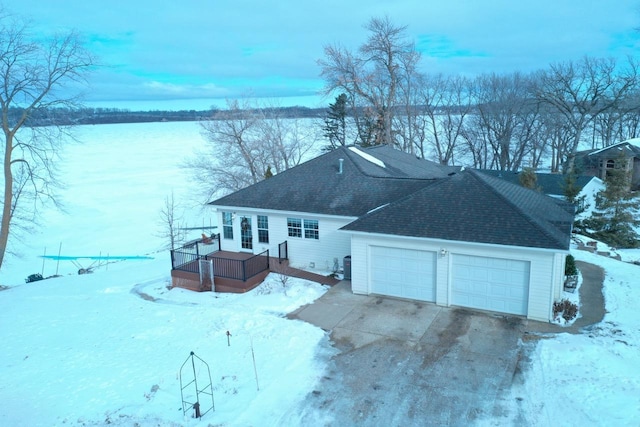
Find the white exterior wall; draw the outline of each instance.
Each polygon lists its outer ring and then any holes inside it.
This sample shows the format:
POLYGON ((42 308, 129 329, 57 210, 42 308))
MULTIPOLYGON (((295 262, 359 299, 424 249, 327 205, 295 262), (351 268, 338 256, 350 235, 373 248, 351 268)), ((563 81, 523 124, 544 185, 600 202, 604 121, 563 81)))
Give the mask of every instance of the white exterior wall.
POLYGON ((452 273, 451 254, 457 254, 486 257, 505 258, 530 262, 529 293, 527 318, 546 322, 551 319, 553 301, 559 298, 563 281, 565 253, 516 247, 511 247, 450 241, 446 241, 353 233, 351 244, 352 266, 352 291, 357 294, 370 294, 370 268, 368 264, 371 246, 386 246, 437 252, 436 271, 436 304, 443 306, 451 306, 452 273), (444 256, 440 253, 443 248, 447 252, 444 256))
POLYGON ((217 217, 221 239, 221 249, 234 252, 247 251, 241 248, 240 233, 240 219, 244 216, 251 217, 253 240, 253 253, 258 254, 268 249, 272 257, 278 257, 278 245, 287 240, 290 265, 299 268, 308 268, 313 263, 315 269, 333 271, 334 259, 338 260, 339 267, 343 268, 343 260, 345 256, 350 255, 351 244, 349 234, 337 232, 338 229, 354 220, 354 218, 323 216, 308 214, 252 210, 230 209, 217 211, 217 217), (319 239, 309 239, 292 237, 288 236, 287 217, 318 221, 319 239), (258 214, 268 216, 269 243, 259 243, 258 239, 257 218, 258 214), (233 224, 233 240, 223 238, 222 211, 233 212, 235 216, 233 224))

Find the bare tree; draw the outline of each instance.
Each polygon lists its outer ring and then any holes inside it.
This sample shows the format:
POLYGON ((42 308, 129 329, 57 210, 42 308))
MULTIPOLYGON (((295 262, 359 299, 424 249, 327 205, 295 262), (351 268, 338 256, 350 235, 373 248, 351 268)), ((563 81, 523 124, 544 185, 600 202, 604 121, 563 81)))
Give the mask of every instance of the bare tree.
POLYGON ((539 72, 535 94, 538 100, 552 107, 558 114, 562 116, 572 133, 572 139, 566 147, 562 147, 562 151, 558 153, 562 159, 567 161, 569 170, 573 167, 573 159, 581 141, 583 132, 599 115, 617 105, 631 92, 637 88, 637 64, 630 58, 625 67, 619 67, 614 59, 599 59, 584 57, 581 61, 552 64, 550 68, 539 72))
POLYGON ((513 73, 508 75, 499 75, 493 74, 479 76, 475 82, 477 93, 477 106, 473 121, 474 125, 481 129, 489 148, 488 150, 491 156, 490 168, 502 170, 518 170, 524 157, 530 150, 528 134, 534 129, 532 122, 536 120, 535 110, 527 98, 528 78, 518 73, 513 73))
POLYGON ((184 230, 179 226, 183 216, 177 212, 178 206, 176 205, 173 190, 170 195, 165 198, 163 206, 159 214, 159 224, 162 230, 158 233, 158 237, 168 240, 168 249, 174 250, 177 244, 181 244, 184 240, 185 235, 184 230))
POLYGON ((387 16, 383 18, 373 18, 364 26, 371 34, 357 52, 352 52, 339 45, 328 45, 324 47, 325 58, 317 61, 322 69, 321 75, 326 80, 325 93, 330 94, 336 91, 347 93, 351 103, 357 126, 363 126, 358 130, 363 144, 395 144, 396 140, 393 128, 393 119, 396 112, 402 84, 412 84, 411 74, 415 72, 420 56, 414 45, 406 36, 406 27, 394 25, 387 16), (371 133, 372 138, 365 140, 362 135, 366 137, 371 133), (361 114, 365 116, 363 120, 357 119, 361 114))
POLYGON ((278 108, 261 106, 250 101, 227 100, 228 109, 218 111, 210 118, 201 122, 203 134, 207 141, 207 149, 199 152, 184 165, 190 170, 195 180, 202 183, 203 195, 207 200, 219 193, 233 192, 263 180, 268 173, 279 173, 302 162, 319 137, 316 133, 317 126, 304 125, 300 119, 288 119, 281 116, 278 108))
POLYGON ((29 126, 34 115, 44 115, 77 107, 77 97, 67 94, 66 89, 84 81, 86 74, 94 64, 94 59, 84 48, 79 35, 74 32, 54 36, 46 41, 39 35, 31 34, 29 26, 20 20, 3 14, 0 20, 0 106, 4 140, 3 163, 4 192, 2 202, 2 217, 0 221, 0 268, 3 262, 12 228, 20 218, 34 220, 37 216, 38 207, 45 201, 55 201, 55 161, 62 141, 67 133, 66 129, 56 126, 55 116, 52 121, 54 126, 29 126))
POLYGON ((425 141, 419 143, 419 149, 424 159, 426 150, 430 148, 431 155, 435 160, 444 165, 453 164, 455 154, 460 150, 460 146, 464 140, 463 135, 465 130, 465 126, 474 107, 475 98, 473 97, 474 89, 471 80, 464 77, 436 75, 426 79, 421 91, 421 100, 419 104, 423 104, 424 115, 418 118, 417 123, 424 122, 425 141))

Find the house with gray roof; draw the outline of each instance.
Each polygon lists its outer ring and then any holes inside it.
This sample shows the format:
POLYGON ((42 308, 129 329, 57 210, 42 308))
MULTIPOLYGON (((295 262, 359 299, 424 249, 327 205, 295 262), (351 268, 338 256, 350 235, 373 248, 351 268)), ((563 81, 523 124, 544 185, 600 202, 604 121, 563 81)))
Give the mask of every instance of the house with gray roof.
POLYGON ((576 153, 575 160, 575 164, 584 174, 598 177, 604 181, 612 169, 622 169, 627 173, 630 185, 630 190, 636 191, 640 189, 640 138, 634 138, 599 149, 580 151, 576 153))
POLYGON ((552 319, 552 303, 559 298, 563 287, 565 259, 569 249, 573 212, 557 200, 499 178, 488 176, 477 171, 456 169, 420 159, 387 146, 378 146, 366 149, 349 146, 336 149, 251 186, 211 202, 222 230, 219 243, 221 251, 257 254, 267 252, 276 253, 286 241, 288 263, 293 267, 332 272, 344 264, 345 278, 351 280, 352 292, 360 294, 377 294, 429 302, 444 306, 457 306, 524 316, 531 319, 546 321, 552 319))

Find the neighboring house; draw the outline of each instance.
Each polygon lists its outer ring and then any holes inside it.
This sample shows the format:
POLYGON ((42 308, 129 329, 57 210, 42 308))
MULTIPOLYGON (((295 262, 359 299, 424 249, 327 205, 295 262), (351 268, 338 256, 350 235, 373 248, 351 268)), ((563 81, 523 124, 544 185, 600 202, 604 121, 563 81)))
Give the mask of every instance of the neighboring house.
MULTIPOLYGON (((586 209, 593 209, 595 206, 597 193, 605 189, 604 183, 599 177, 588 175, 580 175, 576 177, 575 186, 581 190, 576 198, 579 202, 578 211, 583 211, 586 209)), ((536 184, 540 192, 552 197, 559 199, 565 199, 565 194, 566 176, 559 174, 536 172, 536 184)), ((497 178, 500 178, 515 184, 521 185, 520 178, 520 172, 491 170, 481 170, 481 172, 497 178)))
POLYGON ((563 287, 565 259, 569 246, 573 216, 561 203, 549 197, 474 170, 457 170, 420 159, 386 146, 369 148, 341 147, 244 189, 218 199, 209 204, 216 209, 221 228, 220 249, 228 252, 275 253, 286 241, 289 263, 294 267, 322 269, 331 272, 350 256, 352 291, 359 294, 378 294, 430 302, 445 306, 458 306, 515 314, 542 321, 551 320, 553 302, 559 298, 563 287))
POLYGON ((575 162, 582 174, 598 177, 605 182, 609 170, 622 168, 627 171, 630 181, 630 189, 634 191, 640 189, 640 138, 633 138, 601 149, 581 151, 576 153, 575 162))

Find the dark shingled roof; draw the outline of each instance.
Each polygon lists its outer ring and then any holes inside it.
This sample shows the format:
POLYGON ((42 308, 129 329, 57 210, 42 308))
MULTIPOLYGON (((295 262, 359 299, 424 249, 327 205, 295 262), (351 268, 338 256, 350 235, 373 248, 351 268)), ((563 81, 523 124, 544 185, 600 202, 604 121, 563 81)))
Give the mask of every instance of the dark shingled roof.
POLYGON ((511 183, 502 178, 495 178, 474 170, 453 172, 457 169, 420 159, 387 146, 366 149, 341 147, 258 183, 209 203, 218 207, 240 207, 353 217, 360 218, 342 228, 346 230, 407 236, 553 249, 568 249, 573 214, 559 207, 553 198, 511 183), (338 173, 342 159, 342 173, 338 173))
POLYGON ((415 192, 424 186, 426 182, 447 177, 451 169, 430 161, 418 159, 387 146, 382 146, 371 149, 356 149, 352 147, 341 147, 244 189, 210 202, 210 205, 254 208, 345 216, 361 216, 374 209, 415 192), (366 155, 372 156, 385 163, 385 168, 367 159, 366 155), (343 159, 342 174, 339 173, 339 159, 343 159))
MULTIPOLYGON (((545 195, 563 195, 566 179, 565 175, 560 174, 544 173, 536 172, 537 185, 545 195)), ((503 179, 514 184, 521 185, 520 180, 520 176, 521 172, 490 170, 483 169, 479 172, 495 177, 503 179)), ((581 189, 591 181, 595 177, 584 175, 579 175, 576 179, 576 184, 577 188, 581 189)))
POLYGON ((573 216, 560 207, 549 197, 498 178, 494 178, 473 170, 466 170, 447 179, 440 180, 384 208, 371 213, 343 227, 345 230, 418 237, 553 249, 568 250, 573 216))

